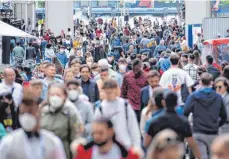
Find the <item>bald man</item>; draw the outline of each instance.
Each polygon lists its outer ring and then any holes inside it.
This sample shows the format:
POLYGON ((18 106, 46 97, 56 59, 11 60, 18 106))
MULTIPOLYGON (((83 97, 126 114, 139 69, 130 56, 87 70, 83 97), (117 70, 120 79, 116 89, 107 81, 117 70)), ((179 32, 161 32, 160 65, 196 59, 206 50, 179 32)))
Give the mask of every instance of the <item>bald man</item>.
POLYGON ((225 134, 225 135, 218 136, 213 142, 211 146, 211 154, 212 158, 210 159, 229 159, 229 134, 225 134))
POLYGON ((4 78, 2 82, 1 84, 0 82, 0 95, 1 93, 1 92, 5 92, 7 91, 12 93, 13 100, 15 104, 15 105, 17 108, 20 104, 22 99, 23 93, 23 89, 21 85, 15 82, 16 75, 14 70, 11 68, 5 68, 3 74, 4 78))

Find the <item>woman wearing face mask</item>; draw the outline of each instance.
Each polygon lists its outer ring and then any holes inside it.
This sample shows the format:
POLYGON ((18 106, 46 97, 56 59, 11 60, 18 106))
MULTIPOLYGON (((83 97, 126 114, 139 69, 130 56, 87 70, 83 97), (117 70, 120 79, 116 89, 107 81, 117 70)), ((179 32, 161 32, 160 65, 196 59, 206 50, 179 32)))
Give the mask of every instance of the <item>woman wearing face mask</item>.
POLYGON ((64 85, 62 84, 56 84, 56 83, 49 86, 48 94, 48 98, 47 105, 43 106, 42 108, 41 127, 47 130, 51 131, 62 140, 67 157, 67 159, 71 159, 72 157, 71 153, 70 152, 70 145, 73 140, 77 137, 77 133, 79 130, 79 125, 81 125, 82 121, 79 111, 74 105, 74 104, 67 100, 67 92, 64 85))
POLYGON ((84 123, 84 130, 83 137, 89 137, 91 128, 91 124, 93 116, 93 108, 89 101, 85 100, 84 99, 82 91, 82 88, 79 80, 70 80, 72 81, 68 81, 67 86, 66 84, 68 91, 68 97, 71 101, 76 106, 80 113, 83 121, 84 123))
POLYGON ((184 147, 183 143, 179 141, 177 134, 173 131, 169 129, 167 129, 162 131, 155 136, 154 140, 151 145, 147 152, 148 152, 146 159, 182 159, 184 154, 184 147))

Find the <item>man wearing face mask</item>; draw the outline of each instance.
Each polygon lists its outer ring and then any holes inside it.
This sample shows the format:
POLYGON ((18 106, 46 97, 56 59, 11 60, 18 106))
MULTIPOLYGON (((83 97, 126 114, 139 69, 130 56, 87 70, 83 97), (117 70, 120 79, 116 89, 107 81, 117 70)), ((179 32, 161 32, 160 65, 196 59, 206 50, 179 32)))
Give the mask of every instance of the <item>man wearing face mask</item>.
POLYGON ((114 126, 110 119, 103 117, 102 117, 95 120, 92 125, 92 135, 93 141, 90 142, 85 145, 84 145, 80 143, 74 142, 71 147, 73 152, 76 153, 75 159, 106 159, 124 159, 122 158, 129 159, 140 159, 141 157, 140 153, 141 154, 139 150, 133 148, 127 149, 120 143, 117 141, 115 137, 114 126))
POLYGON ((121 76, 122 77, 121 84, 122 85, 124 75, 126 74, 127 70, 127 68, 128 64, 126 59, 124 58, 120 58, 118 62, 118 72, 121 76))
POLYGON ((116 70, 116 64, 117 64, 115 60, 115 54, 113 52, 109 52, 111 53, 108 53, 107 58, 108 62, 111 66, 111 67, 115 72, 116 70))
POLYGON ((25 90, 23 100, 22 98, 22 103, 20 107, 20 111, 19 120, 22 128, 17 130, 13 132, 9 135, 4 138, 3 139, 0 145, 0 149, 1 159, 44 159, 66 159, 66 156, 63 147, 62 143, 59 138, 58 138, 50 132, 42 129, 40 129, 40 113, 38 104, 36 98, 34 98, 33 91, 29 89, 30 90, 25 90))
POLYGON ((59 53, 56 54, 56 55, 60 62, 63 68, 65 68, 66 65, 68 60, 67 57, 66 53, 65 52, 65 48, 66 47, 62 46, 61 45, 59 53))
POLYGON ((88 102, 80 98, 80 91, 81 93, 80 86, 81 86, 79 81, 77 80, 72 80, 67 83, 68 93, 68 97, 74 104, 78 109, 82 118, 84 125, 84 132, 83 136, 86 137, 88 137, 90 133, 92 118, 93 120, 93 112, 92 105, 88 102))

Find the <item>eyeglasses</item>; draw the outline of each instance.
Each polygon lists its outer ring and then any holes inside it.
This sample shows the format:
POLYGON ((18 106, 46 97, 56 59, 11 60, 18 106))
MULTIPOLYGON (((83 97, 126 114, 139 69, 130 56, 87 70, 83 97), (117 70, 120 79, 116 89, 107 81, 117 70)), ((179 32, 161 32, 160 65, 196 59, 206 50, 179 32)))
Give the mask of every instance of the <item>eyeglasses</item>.
POLYGON ((223 86, 215 86, 215 89, 222 89, 223 86))

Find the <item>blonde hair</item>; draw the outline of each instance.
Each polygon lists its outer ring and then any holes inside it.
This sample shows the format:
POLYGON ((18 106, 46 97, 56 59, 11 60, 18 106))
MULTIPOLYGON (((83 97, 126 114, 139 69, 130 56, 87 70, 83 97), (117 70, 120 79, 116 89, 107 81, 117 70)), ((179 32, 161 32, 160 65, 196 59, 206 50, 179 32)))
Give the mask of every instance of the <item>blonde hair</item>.
POLYGON ((154 138, 154 139, 149 148, 147 152, 148 152, 147 155, 146 159, 158 159, 158 156, 159 152, 157 151, 157 147, 160 143, 161 144, 165 143, 166 139, 170 138, 174 139, 178 138, 177 133, 174 131, 170 129, 166 129, 164 130, 163 130, 157 134, 154 138))

